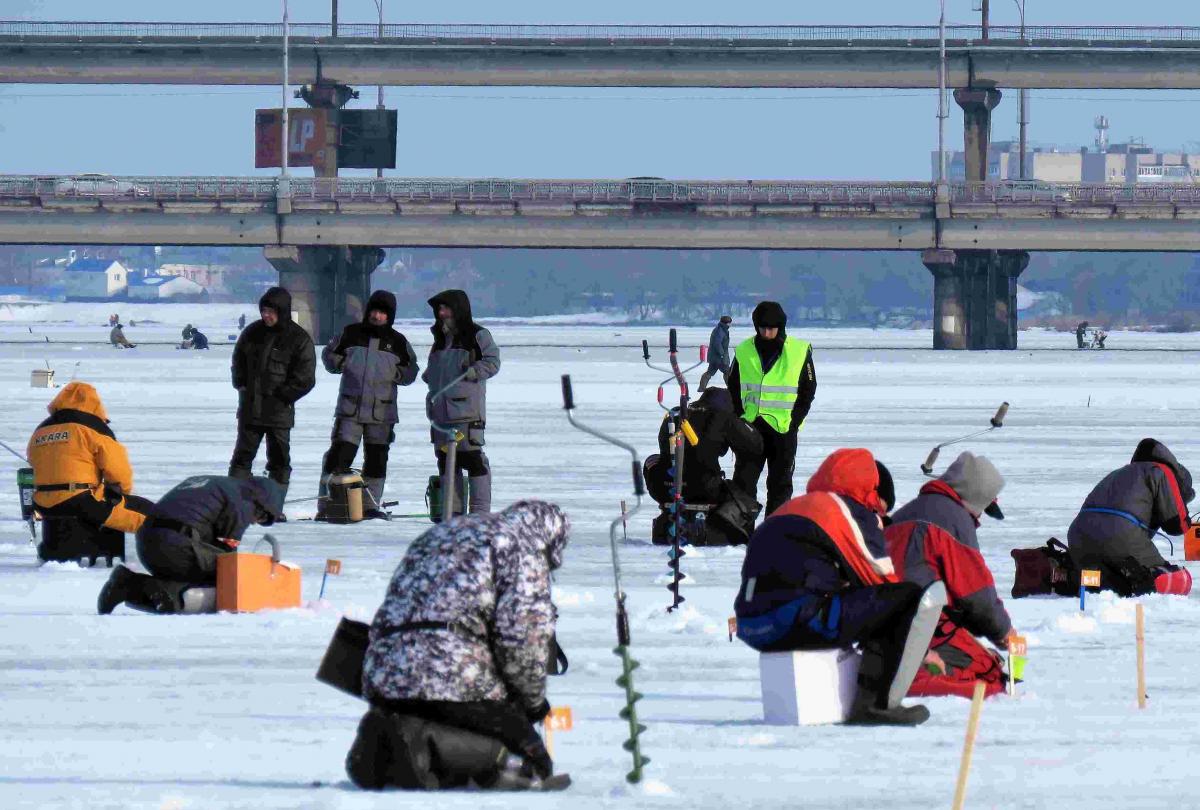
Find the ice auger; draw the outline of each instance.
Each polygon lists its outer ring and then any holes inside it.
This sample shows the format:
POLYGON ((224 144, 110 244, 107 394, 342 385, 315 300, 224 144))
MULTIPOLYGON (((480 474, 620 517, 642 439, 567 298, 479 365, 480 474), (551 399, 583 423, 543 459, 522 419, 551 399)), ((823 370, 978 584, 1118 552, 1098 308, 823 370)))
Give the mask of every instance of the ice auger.
POLYGON ((622 748, 632 755, 633 766, 626 776, 627 781, 635 784, 641 781, 643 766, 651 761, 641 754, 639 736, 647 728, 638 722, 636 704, 643 696, 634 689, 633 671, 640 665, 630 655, 630 635, 629 622, 625 604, 626 596, 623 590, 617 539, 617 526, 640 509, 645 490, 640 460, 632 446, 577 421, 573 414, 574 404, 570 375, 562 375, 563 407, 572 426, 630 453, 635 500, 634 508, 619 515, 610 523, 610 540, 615 588, 617 645, 613 652, 621 659, 622 672, 615 683, 624 689, 625 705, 619 713, 621 719, 628 721, 630 733, 622 748))

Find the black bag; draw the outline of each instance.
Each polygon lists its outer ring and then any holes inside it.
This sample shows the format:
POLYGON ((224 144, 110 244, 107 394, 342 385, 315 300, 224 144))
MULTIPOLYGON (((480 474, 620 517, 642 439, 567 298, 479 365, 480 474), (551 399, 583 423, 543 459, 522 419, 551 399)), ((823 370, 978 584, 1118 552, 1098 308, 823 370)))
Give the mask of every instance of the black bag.
POLYGON ((1065 546, 1056 538, 1051 537, 1044 546, 1034 549, 1015 549, 1010 552, 1017 566, 1011 595, 1015 599, 1033 595, 1055 594, 1061 596, 1074 596, 1078 590, 1079 576, 1065 546))
POLYGON ((316 674, 318 680, 356 697, 362 698, 362 687, 364 660, 369 644, 369 624, 342 617, 337 627, 316 674))

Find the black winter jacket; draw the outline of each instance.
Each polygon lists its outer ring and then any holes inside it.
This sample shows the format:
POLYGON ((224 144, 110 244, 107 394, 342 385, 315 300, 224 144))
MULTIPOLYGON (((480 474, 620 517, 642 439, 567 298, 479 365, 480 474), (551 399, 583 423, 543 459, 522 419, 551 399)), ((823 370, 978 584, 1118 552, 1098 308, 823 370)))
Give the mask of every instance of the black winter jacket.
POLYGON ((313 343, 308 333, 291 319, 291 296, 284 288, 274 287, 266 292, 260 301, 260 309, 268 305, 278 311, 279 319, 274 327, 268 327, 261 319, 249 325, 241 333, 234 348, 232 364, 232 384, 239 393, 238 419, 241 423, 260 426, 290 428, 294 426, 294 403, 310 392, 315 385, 316 356, 313 343))
MULTIPOLYGON (((688 406, 688 420, 699 440, 695 446, 688 444, 685 449, 683 495, 685 501, 700 503, 716 503, 722 498, 721 485, 724 475, 719 461, 731 448, 736 454, 747 453, 754 456, 762 454, 762 437, 754 429, 735 414, 729 391, 723 388, 708 388, 697 401, 688 406)), ((661 423, 658 437, 660 466, 664 472, 669 465, 670 453, 670 436, 667 430, 667 419, 661 423)))
MULTIPOLYGON (((177 521, 193 528, 200 534, 200 539, 223 549, 228 548, 217 541, 221 538, 240 540, 247 527, 258 522, 259 515, 265 513, 276 519, 282 512, 284 491, 276 482, 266 478, 237 479, 225 476, 194 476, 186 479, 165 494, 151 509, 150 518, 159 517, 177 521)), ((146 531, 153 531, 153 523, 149 521, 143 525, 146 531)))
POLYGON ((393 328, 396 306, 395 295, 386 291, 376 291, 371 295, 363 322, 346 326, 342 333, 325 347, 322 358, 326 371, 342 375, 336 417, 352 420, 360 424, 394 424, 398 421, 397 386, 408 386, 415 380, 418 370, 416 355, 405 336, 393 328), (388 325, 376 326, 366 320, 374 308, 388 314, 388 325))

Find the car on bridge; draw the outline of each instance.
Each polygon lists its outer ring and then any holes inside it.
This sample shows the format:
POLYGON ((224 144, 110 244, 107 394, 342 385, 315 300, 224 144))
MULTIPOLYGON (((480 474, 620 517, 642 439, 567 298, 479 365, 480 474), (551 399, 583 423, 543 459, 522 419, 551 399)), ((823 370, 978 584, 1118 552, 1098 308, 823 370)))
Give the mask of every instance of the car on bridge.
POLYGON ((151 192, 150 186, 123 179, 119 179, 107 174, 87 173, 57 179, 55 183, 55 194, 65 196, 89 197, 98 196, 149 196, 151 192))

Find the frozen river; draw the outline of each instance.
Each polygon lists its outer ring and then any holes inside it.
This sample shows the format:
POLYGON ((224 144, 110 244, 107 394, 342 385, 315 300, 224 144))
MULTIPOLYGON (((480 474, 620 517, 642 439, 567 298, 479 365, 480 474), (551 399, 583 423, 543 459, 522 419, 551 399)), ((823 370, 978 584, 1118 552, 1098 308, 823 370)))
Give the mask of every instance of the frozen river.
MULTIPOLYGON (((689 578, 684 609, 668 616, 665 552, 648 545, 650 510, 633 518, 624 552, 641 704, 648 783, 628 788, 614 644, 606 523, 629 492, 628 465, 619 452, 569 428, 560 408, 559 375, 572 373, 580 418, 651 452, 660 416, 654 395, 660 375, 641 366, 639 340, 650 337, 664 361, 665 328, 500 324, 494 328, 504 367, 489 387, 488 437, 498 506, 526 496, 552 500, 566 507, 575 529, 554 589, 572 672, 550 682, 551 703, 572 706, 576 729, 555 737, 559 766, 576 778, 568 799, 581 807, 930 808, 950 805, 969 703, 958 699, 931 699, 932 720, 918 729, 791 728, 762 725, 756 654, 726 636, 742 551, 696 550, 682 561, 689 578)), ((0 807, 172 808, 549 807, 564 797, 362 794, 347 786, 342 764, 363 706, 312 678, 339 615, 370 618, 408 541, 429 525, 419 518, 342 527, 294 521, 276 529, 286 558, 304 567, 304 609, 261 614, 158 618, 126 610, 98 618, 94 599, 108 572, 55 564, 39 568, 18 511, 14 457, 4 455, 0 508, 0 807), (325 558, 341 559, 344 571, 316 601, 325 558)), ((1200 358, 1200 335, 1111 335, 1108 352, 1075 352, 1071 334, 1022 333, 1019 352, 933 353, 928 331, 820 330, 802 333, 814 341, 819 387, 797 462, 797 491, 827 452, 842 446, 867 446, 892 469, 901 503, 922 483, 918 466, 933 444, 983 428, 1001 400, 1012 403, 1005 427, 964 446, 993 458, 1009 482, 1000 499, 1008 520, 985 522, 979 538, 1004 595, 1012 584, 1011 548, 1036 546, 1065 529, 1093 483, 1128 458, 1139 438, 1160 438, 1189 466, 1200 467, 1195 397, 1188 379, 1200 358)), ((1071 600, 1008 601, 1016 624, 1031 640, 1027 682, 1016 697, 990 700, 984 710, 967 807, 1180 808, 1194 792, 1186 757, 1200 741, 1194 643, 1200 631, 1198 600, 1146 597, 1149 708, 1139 713, 1135 704, 1133 602, 1101 596, 1082 617, 1071 600)), ((126 333, 141 347, 120 352, 105 345, 107 305, 0 310, 0 439, 22 450, 53 392, 29 387, 30 370, 51 366, 62 383, 74 373, 100 390, 117 436, 129 447, 139 493, 154 499, 188 474, 224 473, 233 442, 236 396, 229 384, 229 345, 198 353, 172 349, 184 321, 201 326, 216 343, 233 331, 241 307, 149 308, 126 333)), ((419 385, 403 391, 387 493, 401 513, 420 513, 432 460, 419 385)), ((314 495, 338 380, 319 370, 317 388, 299 404, 293 440, 293 499, 314 495)), ((430 337, 424 322, 400 325, 425 357, 430 337)), ((685 329, 680 340, 693 357, 708 329, 685 329)), ((288 509, 294 519, 316 508, 304 502, 288 509)))

